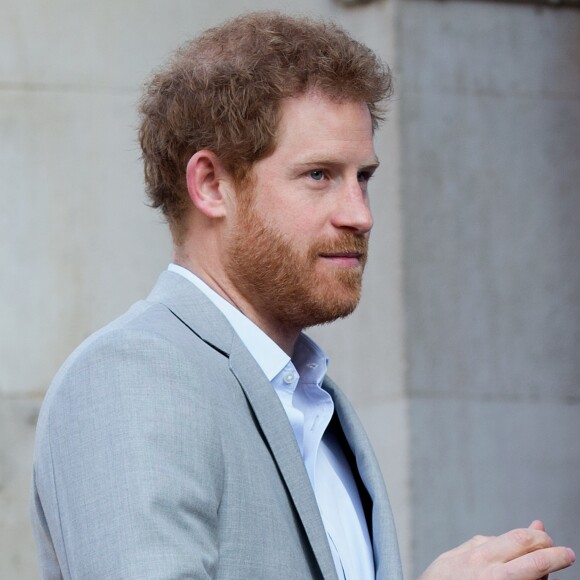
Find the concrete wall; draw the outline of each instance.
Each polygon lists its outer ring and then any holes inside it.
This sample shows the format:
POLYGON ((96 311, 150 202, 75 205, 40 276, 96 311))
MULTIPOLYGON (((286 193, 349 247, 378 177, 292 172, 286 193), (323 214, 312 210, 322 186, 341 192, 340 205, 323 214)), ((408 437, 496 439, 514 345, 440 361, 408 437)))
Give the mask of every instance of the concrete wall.
MULTIPOLYGON (((406 569, 417 573, 439 552, 477 532, 492 533, 542 516, 560 540, 579 545, 578 455, 573 448, 578 434, 579 333, 578 289, 578 193, 578 18, 579 12, 491 4, 389 0, 348 10, 329 0, 297 0, 291 10, 331 16, 393 63, 399 89, 386 126, 376 139, 382 166, 371 188, 376 222, 362 305, 350 319, 313 331, 331 356, 332 374, 352 397, 374 441, 391 492, 406 569)), ((197 31, 245 9, 286 8, 282 1, 123 0, 113 3, 25 0, 0 0, 0 285, 0 578, 10 580, 38 578, 27 512, 27 504, 34 425, 44 390, 63 359, 82 339, 146 293, 171 256, 168 236, 159 216, 145 206, 135 128, 135 105, 143 79, 177 44, 197 31)))
MULTIPOLYGON (((528 525, 533 518, 542 518, 556 540, 580 548, 580 455, 576 442, 580 434, 580 11, 493 3, 412 1, 401 3, 396 27, 400 77, 400 134, 407 376, 405 381, 409 399, 413 564, 416 573, 439 553, 476 533, 495 534, 508 528, 528 525)), ((560 574, 562 578, 578 577, 578 570, 560 574)))

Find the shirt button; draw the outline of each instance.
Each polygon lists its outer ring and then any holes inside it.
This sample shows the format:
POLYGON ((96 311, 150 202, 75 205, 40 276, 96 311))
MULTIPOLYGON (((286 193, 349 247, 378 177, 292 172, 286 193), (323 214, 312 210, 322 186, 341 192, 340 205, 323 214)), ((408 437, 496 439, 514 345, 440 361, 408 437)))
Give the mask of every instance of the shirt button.
POLYGON ((294 375, 291 373, 287 373, 283 378, 283 379, 286 384, 290 384, 292 383, 294 379, 294 375))

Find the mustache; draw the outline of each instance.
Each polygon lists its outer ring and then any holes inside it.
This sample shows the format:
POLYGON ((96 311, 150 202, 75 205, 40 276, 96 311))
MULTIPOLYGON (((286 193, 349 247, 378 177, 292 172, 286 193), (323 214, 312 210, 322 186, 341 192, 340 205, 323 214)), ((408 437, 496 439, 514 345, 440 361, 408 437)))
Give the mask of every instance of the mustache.
POLYGON ((310 250, 311 255, 316 256, 323 254, 360 254, 365 260, 368 254, 368 237, 354 234, 344 233, 340 238, 331 240, 325 240, 315 243, 310 250))

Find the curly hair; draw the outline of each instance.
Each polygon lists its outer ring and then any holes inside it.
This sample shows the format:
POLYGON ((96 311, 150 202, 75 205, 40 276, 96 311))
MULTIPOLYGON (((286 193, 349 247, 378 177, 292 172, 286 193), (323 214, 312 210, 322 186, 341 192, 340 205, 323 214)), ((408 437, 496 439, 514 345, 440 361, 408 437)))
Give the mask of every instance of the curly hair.
POLYGON ((179 240, 184 235, 184 219, 189 207, 185 170, 190 157, 200 150, 207 149, 216 154, 236 183, 243 183, 255 162, 269 155, 275 148, 280 106, 283 99, 315 91, 337 102, 362 101, 367 103, 375 129, 385 114, 381 104, 392 94, 391 72, 368 47, 356 41, 336 24, 305 18, 292 17, 274 12, 259 12, 245 14, 206 31, 177 50, 165 66, 154 72, 146 87, 140 103, 139 138, 143 154, 146 189, 152 206, 162 210, 170 226, 174 239, 179 240))

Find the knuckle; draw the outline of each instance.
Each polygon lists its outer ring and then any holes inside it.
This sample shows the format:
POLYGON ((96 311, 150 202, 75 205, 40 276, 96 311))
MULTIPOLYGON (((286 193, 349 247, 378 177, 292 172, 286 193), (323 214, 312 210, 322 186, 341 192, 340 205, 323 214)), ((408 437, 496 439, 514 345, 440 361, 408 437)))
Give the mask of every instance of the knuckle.
POLYGON ((533 543, 533 539, 531 535, 528 530, 524 529, 516 529, 511 531, 512 538, 515 543, 523 548, 529 548, 533 543))
POLYGON ((530 555, 530 559, 533 572, 538 574, 539 576, 543 576, 551 571, 551 563, 550 559, 546 553, 542 551, 537 551, 530 555))

